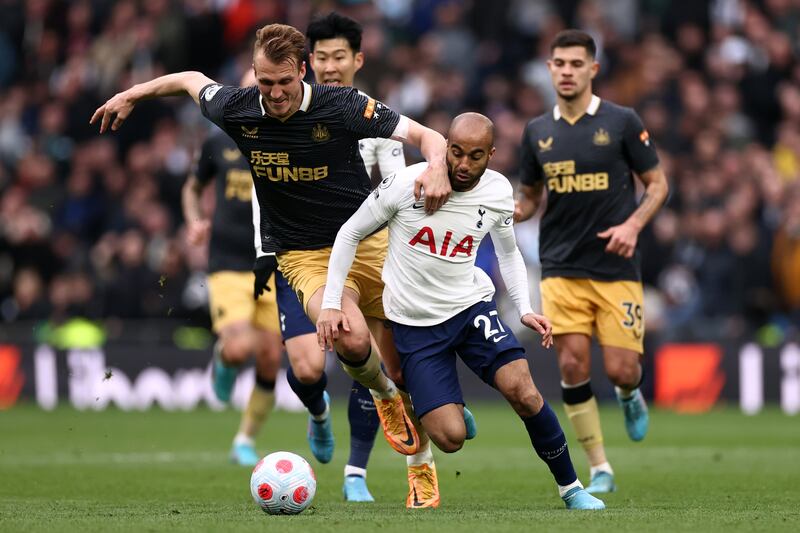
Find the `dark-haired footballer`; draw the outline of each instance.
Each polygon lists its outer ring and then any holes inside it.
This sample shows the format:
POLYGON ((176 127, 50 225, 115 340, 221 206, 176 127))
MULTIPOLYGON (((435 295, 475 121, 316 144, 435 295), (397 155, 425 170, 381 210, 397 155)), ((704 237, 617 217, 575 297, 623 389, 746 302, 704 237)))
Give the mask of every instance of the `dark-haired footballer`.
POLYGON ((554 38, 548 64, 558 103, 551 111, 530 121, 524 131, 521 149, 521 182, 514 219, 524 221, 536 213, 546 189, 547 207, 542 217, 539 248, 542 267, 541 295, 543 312, 552 320, 565 409, 591 465, 590 493, 601 493, 615 491, 614 474, 605 454, 598 410, 590 382, 590 342, 594 330, 602 347, 606 373, 614 385, 624 413, 626 430, 632 440, 641 441, 648 431, 648 411, 641 393, 644 322, 640 261, 636 247, 638 234, 665 201, 669 187, 649 134, 635 112, 592 95, 592 80, 598 71, 595 42, 586 32, 565 29, 554 38), (645 192, 637 204, 634 175, 645 185, 645 192))
MULTIPOLYGON (((364 58, 361 48, 362 26, 356 21, 335 11, 311 21, 306 31, 310 52, 310 65, 317 83, 334 86, 352 86, 356 72, 363 66, 364 58)), ((367 486, 367 465, 379 424, 371 394, 355 380, 350 393, 348 409, 348 418, 350 425, 350 454, 344 470, 343 492, 346 501, 367 502, 375 501, 367 486)), ((438 498, 438 482, 429 440, 418 423, 416 428, 420 439, 420 450, 415 454, 406 458, 408 474, 409 494, 417 493, 417 504, 424 500, 424 495, 438 498)), ((361 139, 359 143, 359 151, 369 174, 377 164, 382 181, 406 166, 402 143, 392 139, 378 137, 361 139)), ((476 424, 469 410, 465 406, 464 415, 468 430, 468 438, 473 438, 477 430, 476 424)), ((387 353, 384 349, 381 353, 384 366, 399 365, 399 361, 395 353, 387 353)), ((408 396, 401 391, 408 408, 408 396)), ((408 497, 407 502, 413 502, 413 498, 408 497)))

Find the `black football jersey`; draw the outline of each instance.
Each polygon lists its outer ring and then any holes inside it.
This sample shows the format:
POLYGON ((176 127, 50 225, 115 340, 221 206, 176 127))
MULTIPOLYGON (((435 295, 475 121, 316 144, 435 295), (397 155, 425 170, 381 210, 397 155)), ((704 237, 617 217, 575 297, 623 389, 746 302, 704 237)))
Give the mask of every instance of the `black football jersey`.
POLYGON ((209 273, 223 270, 248 271, 252 269, 255 258, 255 249, 252 210, 251 206, 252 188, 252 180, 249 166, 233 140, 225 134, 219 132, 210 136, 203 144, 196 162, 195 176, 200 183, 206 185, 215 179, 215 193, 216 203, 213 218, 209 254, 209 273))
POLYGON ((257 197, 255 216, 259 222, 262 250, 267 253, 291 250, 314 249, 331 246, 340 227, 358 208, 370 192, 370 180, 358 150, 358 140, 362 138, 391 136, 400 120, 400 115, 375 100, 351 87, 336 87, 303 83, 303 99, 299 110, 282 121, 266 114, 258 87, 241 88, 211 84, 204 87, 199 94, 202 113, 226 132, 235 142, 249 164, 257 197))
POLYGON ((637 207, 632 171, 640 174, 658 165, 657 151, 634 110, 593 97, 589 110, 572 125, 561 116, 557 108, 530 121, 524 131, 520 155, 522 184, 532 185, 543 181, 547 192, 547 208, 541 221, 539 250, 543 277, 578 277, 607 281, 640 279, 640 261, 638 250, 631 260, 604 251, 608 240, 598 238, 597 233, 624 222, 637 207))

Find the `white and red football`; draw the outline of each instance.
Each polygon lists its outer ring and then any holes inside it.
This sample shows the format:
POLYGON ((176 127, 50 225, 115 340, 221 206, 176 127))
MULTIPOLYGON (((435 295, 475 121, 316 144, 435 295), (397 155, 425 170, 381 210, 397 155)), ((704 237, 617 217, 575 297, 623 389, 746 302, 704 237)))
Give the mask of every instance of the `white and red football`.
POLYGON ((315 495, 316 489, 316 480, 315 475, 309 463, 303 458, 291 452, 275 452, 264 457, 256 465, 253 470, 250 482, 251 493, 254 500, 264 512, 274 515, 281 514, 297 514, 309 507, 315 495))

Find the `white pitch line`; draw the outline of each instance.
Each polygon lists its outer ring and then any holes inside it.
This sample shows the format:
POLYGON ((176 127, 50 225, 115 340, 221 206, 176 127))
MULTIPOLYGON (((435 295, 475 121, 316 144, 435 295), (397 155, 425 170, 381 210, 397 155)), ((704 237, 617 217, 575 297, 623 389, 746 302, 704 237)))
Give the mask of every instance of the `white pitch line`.
POLYGON ((163 451, 145 452, 106 452, 82 451, 71 453, 65 452, 34 454, 14 454, 4 453, 0 454, 0 466, 28 466, 51 465, 92 465, 115 464, 158 464, 181 463, 223 463, 227 458, 226 451, 208 451, 186 452, 163 451))

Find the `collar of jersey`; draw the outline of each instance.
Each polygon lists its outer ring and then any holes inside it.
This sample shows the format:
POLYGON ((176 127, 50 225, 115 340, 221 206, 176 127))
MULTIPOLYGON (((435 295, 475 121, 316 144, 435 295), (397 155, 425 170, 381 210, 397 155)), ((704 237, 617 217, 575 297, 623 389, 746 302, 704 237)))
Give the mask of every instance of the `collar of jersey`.
MULTIPOLYGON (((593 94, 588 106, 584 113, 577 117, 574 121, 570 121, 565 118, 568 123, 573 124, 577 122, 584 114, 588 114, 594 116, 599 108, 601 101, 601 99, 597 96, 593 94)), ((557 104, 553 107, 553 115, 554 121, 558 121, 562 116, 559 108, 557 104)))
MULTIPOLYGON (((297 111, 307 112, 311 102, 312 94, 312 89, 311 85, 304 81, 301 81, 303 92, 303 97, 300 105, 297 111)), ((263 96, 260 96, 258 100, 262 115, 262 117, 268 115, 263 103, 263 96)), ((294 113, 282 119, 277 119, 284 122, 290 118, 294 113)))

